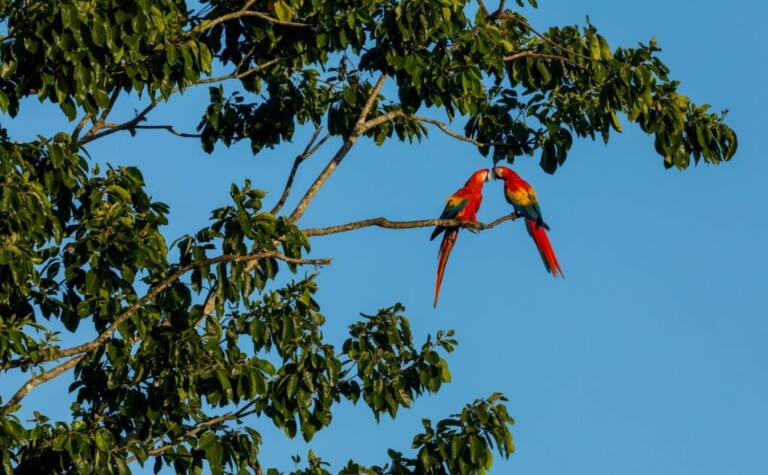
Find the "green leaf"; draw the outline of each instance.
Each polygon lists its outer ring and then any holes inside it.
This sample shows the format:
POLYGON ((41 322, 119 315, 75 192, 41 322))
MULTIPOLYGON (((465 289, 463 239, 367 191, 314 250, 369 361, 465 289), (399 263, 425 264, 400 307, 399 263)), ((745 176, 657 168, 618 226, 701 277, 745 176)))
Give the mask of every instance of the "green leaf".
POLYGON ((112 448, 114 444, 114 440, 111 433, 105 430, 98 430, 95 435, 96 446, 103 451, 108 451, 112 448))
POLYGON ((206 459, 209 465, 212 475, 221 475, 223 472, 222 457, 223 459, 223 447, 219 440, 214 438, 208 445, 206 449, 205 448, 206 459))
POLYGON ((9 100, 6 94, 2 91, 0 91, 0 110, 5 114, 8 110, 9 100))
POLYGON ((608 60, 613 58, 610 48, 606 39, 600 35, 596 35, 599 43, 600 49, 600 54, 602 58, 608 60))
POLYGON ((589 38, 589 46, 591 58, 595 60, 601 60, 601 53, 600 44, 598 39, 596 35, 591 35, 589 38))
POLYGON ((293 19, 294 13, 293 9, 286 2, 279 0, 270 0, 270 4, 273 6, 275 14, 279 20, 284 21, 289 21, 293 19))

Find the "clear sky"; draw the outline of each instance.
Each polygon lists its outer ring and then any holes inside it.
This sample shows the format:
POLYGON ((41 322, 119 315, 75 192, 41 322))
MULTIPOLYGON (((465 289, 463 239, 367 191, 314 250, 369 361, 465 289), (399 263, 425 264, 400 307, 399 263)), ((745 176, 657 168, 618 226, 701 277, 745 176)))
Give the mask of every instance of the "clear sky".
MULTIPOLYGON (((767 308, 768 164, 759 144, 765 127, 768 32, 768 4, 763 0, 703 1, 540 1, 539 9, 524 12, 535 27, 584 23, 586 14, 613 47, 657 38, 672 77, 682 81, 681 92, 718 110, 729 108, 728 123, 738 133, 740 145, 736 158, 724 165, 665 170, 650 138, 624 121, 625 134, 615 134, 609 144, 576 141, 566 165, 551 177, 538 168, 538 159, 519 159, 513 167, 536 188, 566 280, 552 279, 520 222, 510 222, 477 235, 461 232, 448 265, 438 310, 431 309, 438 243, 429 241, 430 229, 399 231, 372 228, 313 240, 312 257, 333 256, 334 264, 321 271, 318 300, 328 321, 323 333, 339 346, 359 312, 371 313, 399 301, 404 304, 418 342, 439 329, 455 329, 460 345, 448 359, 454 380, 436 395, 422 398, 395 420, 384 419, 377 425, 366 406, 341 405, 331 428, 319 433, 309 446, 337 470, 351 457, 364 464, 384 464, 387 447, 409 453, 412 436, 421 431, 421 418, 440 419, 460 410, 464 404, 498 391, 508 396, 517 452, 508 460, 495 459, 493 474, 768 474, 768 313, 767 308)), ((434 131, 420 145, 389 144, 379 149, 366 139, 357 144, 299 222, 302 227, 324 226, 381 216, 397 221, 438 217, 445 198, 459 188, 474 170, 492 165, 473 148, 434 131)), ((206 224, 210 210, 227 203, 229 184, 250 178, 255 187, 269 191, 268 206, 277 199, 292 161, 310 135, 303 130, 290 145, 252 157, 247 146, 219 147, 212 157, 202 152, 198 143, 153 130, 96 141, 88 151, 100 163, 139 165, 153 197, 172 206, 167 242, 206 224)), ((265 436, 262 464, 291 470, 290 454, 306 456, 307 444, 288 440, 265 419, 248 421, 265 436)), ((203 88, 185 93, 181 107, 160 106, 148 123, 172 123, 189 132, 196 127, 208 94, 203 88)), ((9 128, 13 136, 31 138, 43 124, 51 131, 73 128, 32 103, 9 128)), ((301 168, 288 212, 339 145, 330 142, 301 168)), ((479 219, 488 222, 509 212, 499 181, 487 184, 479 219)), ((59 389, 37 388, 26 401, 30 410, 67 385, 59 382, 59 389)), ((2 396, 22 382, 3 377, 2 396)), ((134 112, 127 108, 117 112, 129 118, 134 112)))

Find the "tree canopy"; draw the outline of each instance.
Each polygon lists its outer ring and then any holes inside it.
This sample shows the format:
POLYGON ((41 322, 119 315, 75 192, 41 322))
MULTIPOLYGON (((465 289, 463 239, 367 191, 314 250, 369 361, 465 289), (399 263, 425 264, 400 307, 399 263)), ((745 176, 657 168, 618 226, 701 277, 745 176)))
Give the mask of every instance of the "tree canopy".
MULTIPOLYGON (((0 375, 24 372, 29 381, 16 389, 5 387, 0 404, 0 444, 5 473, 128 473, 132 464, 152 463, 156 472, 168 465, 180 473, 199 473, 205 464, 212 473, 272 473, 258 461, 261 435, 246 423, 252 417, 267 418, 292 438, 300 434, 306 441, 331 424, 334 407, 347 401, 366 405, 376 418, 396 415, 420 396, 436 392, 452 378, 445 357, 457 345, 452 331, 441 331, 416 344, 401 304, 367 314, 349 328, 349 338, 336 348, 323 337, 324 316, 313 296, 319 291, 314 276, 298 269, 328 265, 330 258, 310 256, 311 237, 350 231, 367 226, 403 228, 461 224, 444 220, 397 222, 379 218, 325 228, 301 229, 298 222, 320 189, 361 137, 375 142, 423 140, 432 131, 472 144, 494 163, 536 156, 543 170, 553 174, 566 160, 574 138, 608 139, 625 121, 652 135, 664 166, 685 169, 693 162, 721 163, 734 156, 738 140, 723 118, 679 93, 653 39, 634 48, 612 47, 593 25, 535 28, 523 15, 524 8, 537 6, 534 0, 494 5, 457 0, 206 0, 196 3, 179 0, 80 0, 26 1, 0 0, 0 109, 10 121, 33 99, 56 105, 72 124, 71 130, 21 143, 0 128, 0 375), (254 154, 290 142, 300 126, 315 130, 304 151, 296 157, 282 194, 267 211, 265 194, 247 181, 231 185, 231 204, 212 211, 209 225, 168 242, 163 232, 170 208, 148 196, 141 170, 131 166, 107 167, 88 154, 89 144, 114 134, 159 129, 200 142, 204 151, 246 141, 254 154), (71 419, 52 420, 38 407, 29 425, 18 418, 27 394, 71 369, 71 419), (152 124, 152 111, 188 88, 208 86, 210 103, 201 105, 197 131, 181 131, 173 124, 152 124), (331 136, 343 141, 292 211, 282 210, 302 162, 325 146, 331 136), (113 122, 112 112, 137 95, 144 104, 129 121, 113 122), (70 332, 80 345, 62 346, 61 332, 70 332), (294 276, 287 284, 275 279, 280 268, 294 276)), ((352 461, 338 473, 483 473, 491 468, 495 452, 506 458, 514 451, 504 396, 494 393, 435 423, 425 419, 423 432, 414 436, 410 453, 403 446, 389 450, 381 466, 364 467, 352 461)), ((298 473, 328 473, 322 460, 313 455, 298 473)), ((472 227, 489 228, 513 216, 472 227)))

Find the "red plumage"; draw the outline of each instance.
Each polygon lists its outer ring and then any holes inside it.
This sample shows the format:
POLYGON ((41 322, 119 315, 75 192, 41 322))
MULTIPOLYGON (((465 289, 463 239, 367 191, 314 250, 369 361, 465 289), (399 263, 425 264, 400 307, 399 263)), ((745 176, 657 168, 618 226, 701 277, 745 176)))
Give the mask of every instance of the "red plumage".
POLYGON ((525 221, 529 234, 534 241, 537 247, 546 268, 551 273, 556 277, 559 275, 564 278, 562 270, 548 238, 547 234, 544 228, 536 224, 536 222, 527 218, 525 221))
POLYGON ((451 251, 456 241, 458 234, 458 228, 451 228, 446 231, 440 246, 438 256, 438 266, 436 280, 433 306, 436 308, 438 300, 446 264, 451 251))
MULTIPOLYGON (((477 221, 476 215, 482 201, 482 188, 489 175, 489 169, 482 169, 475 172, 469 179, 462 188, 447 199, 447 203, 439 219, 451 219, 470 222, 477 221)), ((430 239, 433 239, 443 232, 445 233, 438 254, 438 265, 435 288, 434 307, 436 308, 445 269, 450 253, 457 239, 459 228, 455 226, 449 227, 438 226, 433 232, 430 239)))
POLYGON ((493 168, 494 176, 504 180, 505 197, 509 203, 513 205, 516 213, 525 219, 526 226, 530 235, 535 243, 547 270, 554 276, 565 277, 546 233, 549 227, 543 220, 541 211, 536 194, 532 186, 511 169, 501 166, 493 168))

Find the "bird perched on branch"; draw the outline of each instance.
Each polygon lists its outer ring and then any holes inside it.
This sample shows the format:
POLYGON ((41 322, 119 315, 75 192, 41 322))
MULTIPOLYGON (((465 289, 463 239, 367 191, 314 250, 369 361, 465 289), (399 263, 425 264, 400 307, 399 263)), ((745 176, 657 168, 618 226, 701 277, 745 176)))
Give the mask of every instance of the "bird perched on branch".
POLYGON ((545 231, 551 228, 544 222, 535 191, 532 186, 511 169, 501 166, 493 168, 494 178, 504 179, 504 192, 506 200, 513 206, 517 214, 525 219, 526 228, 536 245, 547 271, 556 276, 565 277, 545 231))
MULTIPOLYGON (((472 222, 478 221, 476 215, 481 205, 483 184, 488 180, 490 173, 489 169, 482 169, 473 173, 463 187, 446 199, 446 205, 439 219, 448 219, 472 222)), ((432 233, 430 240, 434 240, 438 235, 444 232, 438 255, 438 266, 436 280, 434 300, 434 307, 436 308, 446 264, 451 251, 456 241, 459 229, 458 225, 449 227, 439 226, 432 233)))

